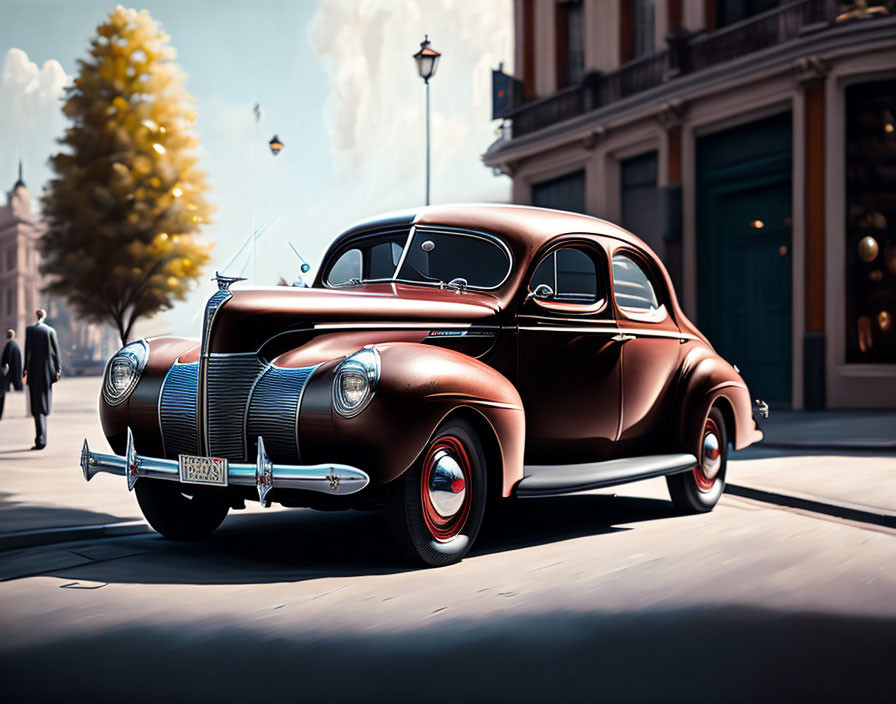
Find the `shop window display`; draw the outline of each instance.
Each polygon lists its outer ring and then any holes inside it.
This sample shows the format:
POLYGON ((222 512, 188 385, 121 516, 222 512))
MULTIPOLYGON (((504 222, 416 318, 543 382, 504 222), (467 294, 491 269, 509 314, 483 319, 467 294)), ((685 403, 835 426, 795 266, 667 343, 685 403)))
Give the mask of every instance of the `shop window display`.
POLYGON ((846 278, 847 342, 846 359, 848 363, 896 363, 896 261, 896 79, 848 86, 846 94, 847 116, 846 155, 847 217, 846 228, 846 278))

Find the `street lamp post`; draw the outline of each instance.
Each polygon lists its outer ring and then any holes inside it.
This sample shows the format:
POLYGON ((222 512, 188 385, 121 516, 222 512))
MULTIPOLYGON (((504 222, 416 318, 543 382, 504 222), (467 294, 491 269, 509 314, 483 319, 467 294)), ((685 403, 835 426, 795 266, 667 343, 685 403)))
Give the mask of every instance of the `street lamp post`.
POLYGON ((424 40, 420 45, 420 49, 413 57, 417 64, 418 73, 425 83, 426 101, 426 190, 425 204, 430 205, 430 90, 429 81, 435 75, 441 54, 432 48, 426 34, 424 40))
POLYGON ((262 115, 260 105, 256 102, 253 108, 254 124, 254 133, 252 145, 252 172, 253 188, 252 211, 252 248, 251 252, 252 270, 252 281, 253 285, 257 284, 256 273, 256 212, 257 190, 257 152, 258 128, 262 115))

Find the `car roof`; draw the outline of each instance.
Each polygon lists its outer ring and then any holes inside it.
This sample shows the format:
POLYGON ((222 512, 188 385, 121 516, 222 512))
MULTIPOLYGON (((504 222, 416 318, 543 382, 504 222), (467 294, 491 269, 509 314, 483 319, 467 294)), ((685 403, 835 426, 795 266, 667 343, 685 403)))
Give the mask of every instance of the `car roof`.
POLYGON ((346 239, 360 233, 395 227, 415 225, 438 225, 479 230, 501 236, 515 249, 529 250, 529 254, 554 238, 570 233, 579 233, 610 236, 641 249, 650 251, 649 247, 638 237, 624 229, 606 220, 578 213, 530 206, 488 203, 473 203, 429 206, 388 213, 356 223, 339 236, 332 244, 331 251, 338 247, 346 239))

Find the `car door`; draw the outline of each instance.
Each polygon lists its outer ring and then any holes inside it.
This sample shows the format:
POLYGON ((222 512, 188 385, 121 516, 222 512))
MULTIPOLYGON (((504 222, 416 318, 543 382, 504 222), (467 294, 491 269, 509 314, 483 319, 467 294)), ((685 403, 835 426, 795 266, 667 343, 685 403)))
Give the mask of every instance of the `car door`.
POLYGON ((620 345, 612 338, 618 333, 609 300, 609 261, 606 251, 600 243, 586 238, 573 238, 549 247, 536 258, 520 297, 517 313, 518 337, 517 363, 518 385, 526 413, 526 463, 559 464, 600 460, 612 454, 619 421, 620 380, 619 375, 620 345), (543 287, 537 298, 533 293, 539 287, 550 286, 549 295, 543 287))
POLYGON ((679 365, 682 335, 668 308, 668 296, 663 279, 648 256, 633 247, 625 245, 614 249, 612 258, 613 286, 613 303, 616 313, 622 351, 621 377, 622 395, 622 407, 619 437, 620 450, 635 445, 637 454, 650 454, 652 450, 661 451, 654 443, 660 443, 663 436, 664 423, 673 396, 669 392, 679 365))

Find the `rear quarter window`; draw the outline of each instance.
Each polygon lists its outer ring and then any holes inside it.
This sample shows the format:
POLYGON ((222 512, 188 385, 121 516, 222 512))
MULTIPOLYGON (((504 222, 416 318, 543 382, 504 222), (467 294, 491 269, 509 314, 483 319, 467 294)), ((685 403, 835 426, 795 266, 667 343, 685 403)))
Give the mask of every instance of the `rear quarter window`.
POLYGON ((652 313, 659 310, 661 303, 657 295, 656 290, 647 272, 636 260, 626 254, 615 254, 612 260, 612 264, 614 284, 614 295, 617 305, 621 309, 641 313, 652 313))

